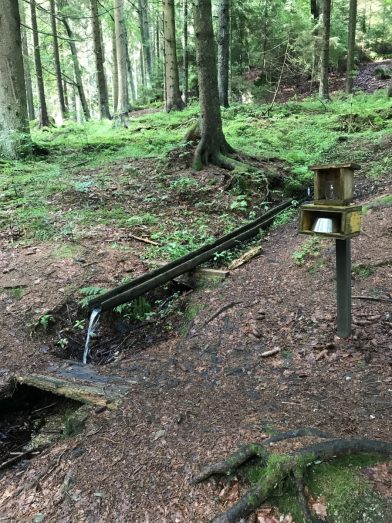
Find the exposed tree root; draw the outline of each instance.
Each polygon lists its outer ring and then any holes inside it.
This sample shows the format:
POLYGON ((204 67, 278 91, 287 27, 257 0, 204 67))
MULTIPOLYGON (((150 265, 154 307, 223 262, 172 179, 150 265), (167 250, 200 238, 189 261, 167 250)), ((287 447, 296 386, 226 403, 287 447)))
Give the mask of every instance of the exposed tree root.
POLYGON ((304 447, 290 454, 272 454, 267 447, 271 444, 288 439, 297 437, 314 436, 322 438, 330 438, 331 436, 317 429, 303 428, 276 435, 260 444, 256 443, 246 445, 242 447, 226 460, 208 466, 192 479, 192 484, 200 482, 215 474, 231 474, 240 466, 252 458, 260 458, 260 464, 264 469, 264 475, 254 487, 250 490, 234 505, 225 512, 213 519, 211 523, 234 523, 250 515, 263 503, 270 497, 277 486, 287 479, 294 480, 297 488, 299 501, 303 511, 305 523, 316 523, 320 521, 309 509, 305 491, 305 483, 306 471, 308 467, 318 461, 326 461, 338 457, 357 454, 370 453, 388 456, 392 456, 392 443, 375 440, 359 439, 332 439, 304 447))
POLYGON ((218 139, 207 136, 208 137, 202 137, 196 149, 194 157, 193 166, 194 170, 200 170, 204 164, 205 165, 212 164, 225 169, 232 170, 234 169, 234 165, 230 161, 229 155, 235 153, 235 151, 227 142, 223 135, 218 139))

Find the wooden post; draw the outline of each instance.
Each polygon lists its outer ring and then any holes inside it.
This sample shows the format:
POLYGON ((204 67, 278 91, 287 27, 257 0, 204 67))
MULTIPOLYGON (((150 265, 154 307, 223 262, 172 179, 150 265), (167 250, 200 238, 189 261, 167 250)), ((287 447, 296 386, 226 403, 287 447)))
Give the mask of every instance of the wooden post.
POLYGON ((340 240, 336 239, 336 275, 337 297, 337 334, 339 337, 346 338, 350 336, 352 320, 351 313, 351 239, 346 239, 340 240))

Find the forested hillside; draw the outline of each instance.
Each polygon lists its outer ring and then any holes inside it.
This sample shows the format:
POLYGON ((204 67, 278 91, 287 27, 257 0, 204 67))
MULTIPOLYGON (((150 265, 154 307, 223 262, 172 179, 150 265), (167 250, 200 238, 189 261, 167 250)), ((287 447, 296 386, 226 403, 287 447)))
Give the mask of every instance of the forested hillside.
POLYGON ((0 0, 0 522, 253 523, 388 523, 392 521, 391 369, 392 157, 392 1, 388 0, 161 0, 0 0))

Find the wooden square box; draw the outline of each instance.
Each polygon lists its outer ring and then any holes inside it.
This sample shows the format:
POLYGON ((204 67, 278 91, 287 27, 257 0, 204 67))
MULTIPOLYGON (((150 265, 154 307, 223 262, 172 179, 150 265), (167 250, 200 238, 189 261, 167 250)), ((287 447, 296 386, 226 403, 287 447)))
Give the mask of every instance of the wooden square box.
POLYGON ((361 169, 359 165, 348 163, 347 164, 329 165, 320 165, 309 168, 314 171, 314 203, 322 205, 342 205, 349 204, 353 198, 353 184, 354 170, 361 169))
POLYGON ((320 205, 312 204, 306 204, 301 207, 300 212, 300 217, 299 232, 303 234, 317 235, 339 239, 348 239, 360 235, 362 213, 362 206, 328 206, 324 204, 320 205), (325 233, 315 232, 312 230, 318 218, 332 218, 334 226, 332 233, 325 233))

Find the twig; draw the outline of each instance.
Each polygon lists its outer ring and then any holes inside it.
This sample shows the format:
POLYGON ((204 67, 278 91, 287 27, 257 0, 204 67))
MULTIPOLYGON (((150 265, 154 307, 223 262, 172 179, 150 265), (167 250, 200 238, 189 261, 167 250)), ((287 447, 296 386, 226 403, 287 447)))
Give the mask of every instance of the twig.
POLYGON ((366 296, 353 296, 352 299, 365 300, 370 301, 383 302, 388 303, 392 303, 392 298, 385 298, 379 297, 381 298, 366 296))
POLYGON ((135 240, 148 244, 156 246, 159 246, 159 244, 153 241, 146 238, 139 237, 132 234, 129 234, 129 237, 135 240))
POLYGON ((0 470, 2 470, 6 468, 19 460, 24 457, 33 454, 38 454, 46 447, 40 447, 42 448, 37 448, 29 450, 12 457, 4 462, 0 464, 0 470))
POLYGON ((225 305, 222 307, 217 311, 209 318, 206 321, 203 325, 203 327, 204 327, 211 322, 221 314, 227 310, 237 305, 243 303, 240 301, 236 301, 238 302, 229 302, 231 303, 225 305))
POLYGON ((280 348, 276 348, 271 350, 263 352, 260 356, 264 358, 267 357, 274 355, 280 352, 281 349, 280 348))

